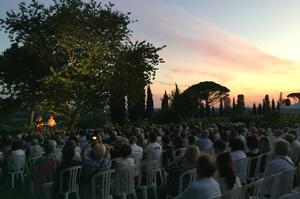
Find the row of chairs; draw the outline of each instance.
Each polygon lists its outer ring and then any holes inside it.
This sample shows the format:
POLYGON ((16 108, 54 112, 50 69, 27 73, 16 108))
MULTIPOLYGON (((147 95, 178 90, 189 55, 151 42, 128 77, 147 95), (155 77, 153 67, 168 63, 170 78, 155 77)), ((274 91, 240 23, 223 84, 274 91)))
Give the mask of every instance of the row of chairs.
POLYGON ((295 173, 296 169, 292 169, 285 171, 269 176, 267 176, 251 183, 245 185, 241 187, 225 192, 221 197, 215 199, 245 199, 249 198, 256 199, 263 199, 267 198, 272 199, 276 199, 283 195, 292 191, 294 185, 294 181, 295 173), (266 188, 267 186, 270 192, 266 192, 266 188), (283 185, 286 189, 282 189, 283 185))

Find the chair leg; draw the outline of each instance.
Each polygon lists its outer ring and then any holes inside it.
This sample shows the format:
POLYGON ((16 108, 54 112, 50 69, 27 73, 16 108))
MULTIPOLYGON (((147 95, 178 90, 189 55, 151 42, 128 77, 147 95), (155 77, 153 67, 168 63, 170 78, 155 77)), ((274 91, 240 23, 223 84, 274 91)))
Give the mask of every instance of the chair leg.
POLYGON ((16 174, 12 173, 11 174, 11 188, 14 189, 14 175, 16 174))
POLYGON ((78 189, 76 192, 76 199, 80 199, 79 193, 78 189))
POLYGON ((142 189, 143 199, 147 199, 147 188, 143 187, 142 189))
POLYGON ((125 193, 122 193, 121 197, 122 199, 126 199, 127 197, 125 193))
POLYGON ((153 191, 154 197, 156 199, 158 199, 157 188, 158 187, 153 187, 153 191))
POLYGON ((24 190, 24 177, 23 173, 19 174, 21 175, 22 187, 24 190))
POLYGON ((133 195, 134 199, 137 199, 137 196, 135 191, 134 190, 133 195))

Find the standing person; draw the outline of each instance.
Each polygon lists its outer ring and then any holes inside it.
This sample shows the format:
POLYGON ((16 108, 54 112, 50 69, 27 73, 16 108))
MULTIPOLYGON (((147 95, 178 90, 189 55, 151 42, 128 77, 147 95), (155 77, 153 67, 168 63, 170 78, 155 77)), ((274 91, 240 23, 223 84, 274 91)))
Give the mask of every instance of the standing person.
POLYGON ((40 133, 42 132, 43 126, 43 120, 42 116, 38 116, 37 120, 36 121, 36 131, 40 133))
POLYGON ((56 123, 54 119, 53 115, 51 115, 50 118, 49 118, 47 123, 49 127, 50 132, 54 132, 54 131, 56 124, 56 123))

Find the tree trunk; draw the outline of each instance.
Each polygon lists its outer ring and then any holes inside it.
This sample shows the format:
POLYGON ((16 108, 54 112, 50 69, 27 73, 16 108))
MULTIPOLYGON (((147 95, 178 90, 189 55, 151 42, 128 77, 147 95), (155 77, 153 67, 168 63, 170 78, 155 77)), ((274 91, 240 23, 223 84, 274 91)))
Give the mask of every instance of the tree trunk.
POLYGON ((35 112, 34 108, 31 108, 28 120, 28 126, 31 128, 35 127, 34 126, 34 120, 33 122, 34 118, 35 112))
POLYGON ((76 109, 72 115, 69 125, 69 129, 72 130, 76 127, 79 121, 80 117, 80 110, 78 109, 76 109))

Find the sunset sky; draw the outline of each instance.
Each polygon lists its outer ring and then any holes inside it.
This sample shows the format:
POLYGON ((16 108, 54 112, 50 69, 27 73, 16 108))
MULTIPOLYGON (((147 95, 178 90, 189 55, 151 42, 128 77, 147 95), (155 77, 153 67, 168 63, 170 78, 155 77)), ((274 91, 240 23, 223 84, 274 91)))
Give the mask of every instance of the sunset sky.
MULTIPOLYGON (((245 94, 246 105, 252 105, 253 101, 259 104, 266 93, 277 100, 281 91, 284 97, 291 92, 300 92, 300 0, 185 0, 114 0, 116 9, 126 12, 131 12, 131 19, 139 20, 129 26, 133 31, 133 38, 139 40, 146 40, 153 43, 157 46, 168 45, 161 53, 166 62, 160 65, 152 87, 156 107, 160 107, 160 100, 165 90, 169 93, 173 89, 176 81, 182 91, 192 85, 204 81, 214 81, 229 88, 231 97, 235 97, 239 94, 245 94)), ((20 0, 0 0, 0 18, 4 17, 7 10, 15 9, 20 0)), ((1 30, 0 35, 0 52, 9 47, 9 42, 6 34, 1 30)), ((50 0, 42 0, 41 1, 49 4, 50 0)))

